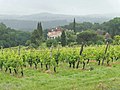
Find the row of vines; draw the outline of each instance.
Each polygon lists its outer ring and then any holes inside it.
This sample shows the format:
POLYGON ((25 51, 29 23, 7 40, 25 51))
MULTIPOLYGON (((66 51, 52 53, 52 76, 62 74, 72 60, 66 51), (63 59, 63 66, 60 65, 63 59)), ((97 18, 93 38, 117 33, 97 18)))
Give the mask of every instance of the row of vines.
POLYGON ((119 59, 120 59, 120 46, 114 46, 106 44, 108 45, 104 46, 87 46, 81 45, 81 47, 59 47, 55 48, 51 47, 49 50, 48 48, 44 49, 37 50, 33 49, 26 49, 18 47, 18 49, 11 49, 13 48, 3 49, 1 47, 0 60, 0 70, 4 72, 8 72, 11 74, 19 75, 24 76, 24 68, 28 68, 28 67, 32 68, 34 67, 36 69, 41 68, 47 70, 49 70, 51 67, 55 73, 57 69, 57 66, 58 68, 60 63, 68 63, 68 65, 70 68, 74 68, 78 69, 80 64, 82 65, 82 69, 85 69, 85 67, 88 63, 89 65, 90 60, 96 60, 97 64, 100 65, 104 65, 104 64, 108 65, 113 62, 119 59))

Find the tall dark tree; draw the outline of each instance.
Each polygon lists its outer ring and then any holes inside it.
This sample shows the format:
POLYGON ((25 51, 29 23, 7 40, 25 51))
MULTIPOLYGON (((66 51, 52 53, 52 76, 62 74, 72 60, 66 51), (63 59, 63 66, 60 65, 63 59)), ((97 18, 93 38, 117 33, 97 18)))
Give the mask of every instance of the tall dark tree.
POLYGON ((76 22, 74 17, 73 28, 73 29, 76 34, 76 22))
POLYGON ((61 42, 62 46, 66 46, 66 42, 67 44, 66 39, 65 31, 63 29, 61 37, 61 42))
POLYGON ((37 45, 39 45, 39 37, 38 39, 39 36, 37 30, 34 30, 32 33, 31 38, 31 42, 37 45))
POLYGON ((39 22, 37 28, 39 35, 40 40, 42 37, 43 39, 43 32, 41 22, 39 22))
POLYGON ((40 45, 42 43, 43 39, 43 34, 41 22, 38 22, 37 27, 37 29, 32 32, 31 41, 33 43, 37 45, 40 45))

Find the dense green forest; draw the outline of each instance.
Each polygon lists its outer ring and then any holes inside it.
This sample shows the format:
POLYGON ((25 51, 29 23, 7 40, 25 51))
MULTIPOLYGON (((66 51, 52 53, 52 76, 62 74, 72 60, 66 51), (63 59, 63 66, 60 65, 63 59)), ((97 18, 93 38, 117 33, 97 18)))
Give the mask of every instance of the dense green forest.
POLYGON ((101 45, 106 43, 107 42, 119 45, 120 43, 120 18, 115 18, 107 22, 105 22, 101 24, 97 23, 93 23, 89 22, 78 23, 76 19, 74 17, 74 21, 68 25, 62 26, 61 27, 64 32, 62 33, 61 37, 56 38, 52 40, 47 38, 47 34, 48 30, 43 30, 42 24, 40 23, 39 22, 36 28, 33 32, 17 31, 19 30, 12 29, 6 26, 5 24, 1 23, 0 24, 0 46, 7 47, 12 47, 20 45, 25 45, 34 47, 38 47, 39 46, 43 44, 41 43, 46 43, 46 46, 50 47, 51 45, 58 46, 56 45, 61 44, 63 46, 69 45, 68 46, 79 44, 78 45, 82 43, 83 42, 87 44, 88 45, 94 44, 98 44, 101 45))
MULTIPOLYGON (((63 31, 63 34, 65 36, 62 36, 67 38, 64 38, 60 37, 55 39, 54 42, 57 41, 57 42, 61 42, 61 45, 63 41, 64 42, 66 43, 63 43, 63 47, 65 45, 69 45, 69 46, 77 44, 79 45, 80 44, 83 42, 87 44, 88 45, 94 44, 101 45, 106 43, 107 42, 114 44, 120 44, 120 18, 119 17, 115 18, 107 22, 101 23, 103 24, 98 23, 94 23, 88 22, 78 23, 77 20, 76 21, 74 17, 74 21, 68 25, 62 26, 61 26, 65 32, 65 35, 63 31)), ((52 43, 54 41, 52 40, 51 40, 52 43)), ((50 42, 50 41, 49 39, 48 42, 50 42)))
MULTIPOLYGON (((116 18, 115 18, 107 22, 101 23, 103 24, 95 23, 88 22, 78 23, 76 21, 76 27, 75 27, 77 32, 88 30, 95 30, 95 31, 99 29, 100 30, 102 30, 109 33, 113 36, 116 35, 120 35, 120 18, 118 17, 116 18)), ((74 28, 74 23, 75 22, 71 23, 68 25, 63 26, 63 28, 70 30, 73 30, 74 28)))
POLYGON ((30 35, 32 35, 28 32, 18 31, 10 28, 5 25, 6 24, 0 23, 0 46, 2 46, 6 48, 7 47, 12 47, 20 45, 25 45, 26 41, 30 39, 30 35))

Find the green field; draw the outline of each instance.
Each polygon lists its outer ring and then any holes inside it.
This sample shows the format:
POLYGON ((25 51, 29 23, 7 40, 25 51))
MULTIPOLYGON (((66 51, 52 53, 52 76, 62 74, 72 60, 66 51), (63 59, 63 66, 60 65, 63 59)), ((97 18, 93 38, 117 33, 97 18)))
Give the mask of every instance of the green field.
POLYGON ((33 68, 24 68, 24 73, 26 74, 22 77, 18 75, 17 76, 11 75, 8 73, 3 72, 5 71, 0 71, 0 90, 120 90, 120 60, 119 60, 109 64, 112 64, 109 66, 103 65, 105 66, 98 66, 97 63, 98 62, 92 61, 88 64, 90 65, 87 65, 85 70, 81 70, 82 66, 80 64, 80 68, 78 69, 69 68, 68 64, 66 63, 60 63, 59 68, 58 66, 57 71, 58 72, 54 73, 52 67, 51 70, 46 71, 41 69, 36 70, 32 67, 33 68), (89 68, 91 67, 94 69, 90 71, 89 68))

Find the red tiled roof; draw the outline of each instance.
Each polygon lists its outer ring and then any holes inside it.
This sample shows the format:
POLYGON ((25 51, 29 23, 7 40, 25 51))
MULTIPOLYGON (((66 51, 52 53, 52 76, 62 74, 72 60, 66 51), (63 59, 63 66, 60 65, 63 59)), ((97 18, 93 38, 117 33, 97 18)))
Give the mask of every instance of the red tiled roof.
POLYGON ((56 29, 49 31, 47 35, 49 36, 47 37, 57 37, 61 36, 62 32, 62 30, 60 28, 56 28, 56 29))

